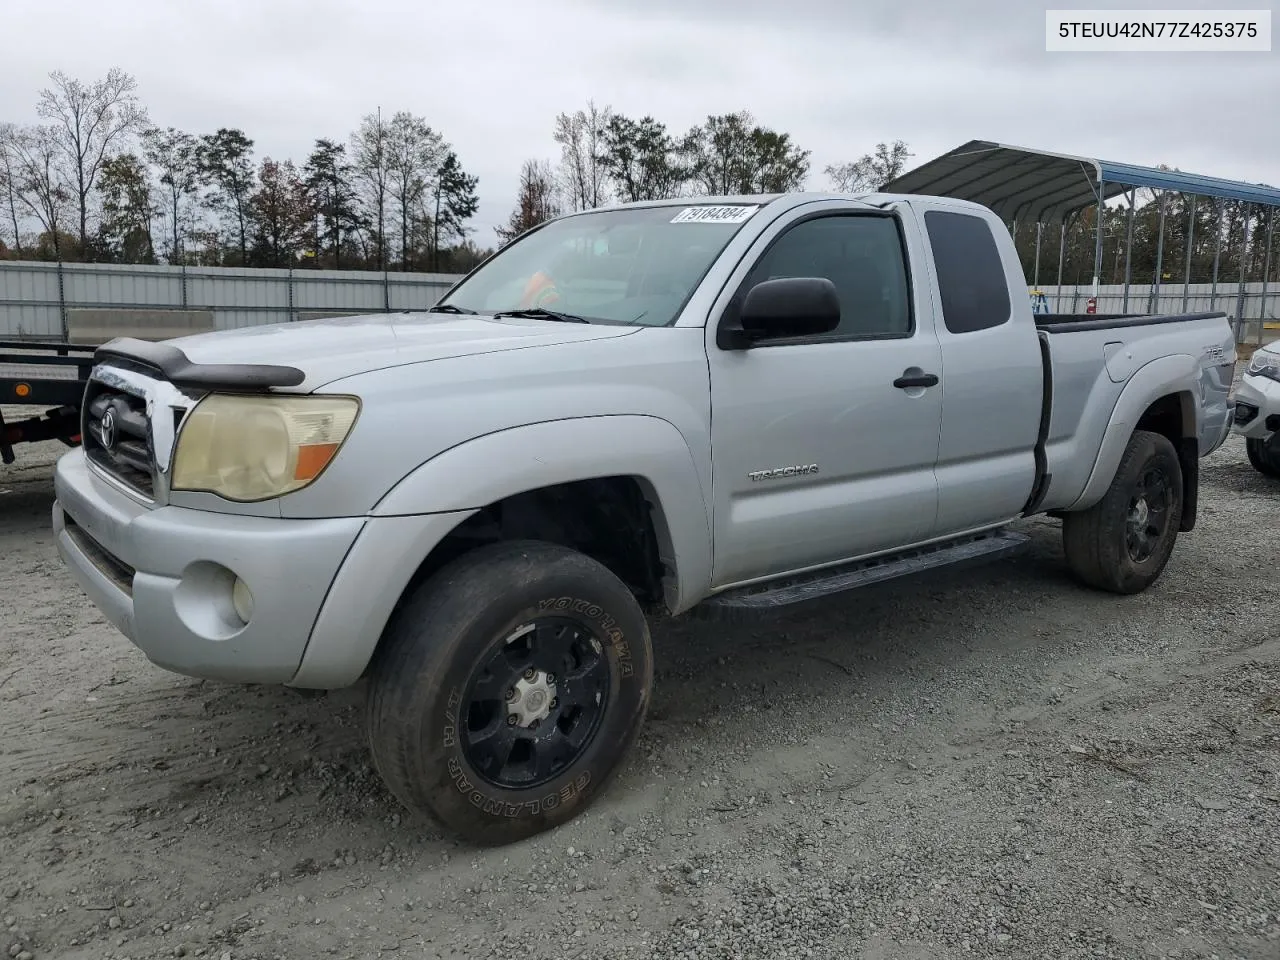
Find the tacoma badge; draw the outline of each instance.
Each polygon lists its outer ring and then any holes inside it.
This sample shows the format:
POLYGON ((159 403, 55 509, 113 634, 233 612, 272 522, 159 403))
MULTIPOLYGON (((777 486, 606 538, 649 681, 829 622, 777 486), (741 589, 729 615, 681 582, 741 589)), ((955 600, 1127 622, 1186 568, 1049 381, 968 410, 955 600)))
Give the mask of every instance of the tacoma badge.
POLYGON ((753 481, 794 477, 818 473, 818 464, 814 464, 790 466, 758 471, 749 472, 748 477, 753 481))

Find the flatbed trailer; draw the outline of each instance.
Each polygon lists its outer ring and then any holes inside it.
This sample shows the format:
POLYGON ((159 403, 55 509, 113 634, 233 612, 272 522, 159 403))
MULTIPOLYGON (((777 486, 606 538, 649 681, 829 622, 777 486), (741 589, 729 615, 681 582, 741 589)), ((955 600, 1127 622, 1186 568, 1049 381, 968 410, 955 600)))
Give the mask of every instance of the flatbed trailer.
POLYGON ((45 407, 42 413, 8 422, 0 408, 0 458, 6 465, 14 461, 13 447, 19 443, 58 440, 73 447, 80 443, 80 409, 85 387, 94 364, 95 345, 17 340, 0 340, 0 406, 45 407))

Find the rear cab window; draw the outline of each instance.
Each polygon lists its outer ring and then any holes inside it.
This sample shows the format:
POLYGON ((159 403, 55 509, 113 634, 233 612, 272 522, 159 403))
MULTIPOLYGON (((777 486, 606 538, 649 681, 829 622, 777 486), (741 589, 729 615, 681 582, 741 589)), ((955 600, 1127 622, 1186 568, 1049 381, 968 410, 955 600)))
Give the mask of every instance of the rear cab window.
POLYGON ((1012 308, 1004 265, 989 223, 983 218, 970 214, 944 210, 929 210, 924 215, 926 230, 933 257, 946 329, 953 334, 967 334, 1000 326, 1011 320, 1012 308))

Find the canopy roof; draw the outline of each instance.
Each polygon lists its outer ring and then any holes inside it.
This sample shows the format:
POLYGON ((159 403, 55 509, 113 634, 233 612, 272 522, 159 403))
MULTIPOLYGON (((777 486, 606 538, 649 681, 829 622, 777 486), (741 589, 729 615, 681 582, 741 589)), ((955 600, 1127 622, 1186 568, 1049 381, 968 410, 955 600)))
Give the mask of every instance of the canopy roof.
POLYGON ((1280 207, 1280 189, 1270 186, 1050 152, 974 139, 882 185, 882 192, 940 195, 982 203, 1006 220, 1052 222, 1098 202, 1098 187, 1101 182, 1105 199, 1138 187, 1280 207))

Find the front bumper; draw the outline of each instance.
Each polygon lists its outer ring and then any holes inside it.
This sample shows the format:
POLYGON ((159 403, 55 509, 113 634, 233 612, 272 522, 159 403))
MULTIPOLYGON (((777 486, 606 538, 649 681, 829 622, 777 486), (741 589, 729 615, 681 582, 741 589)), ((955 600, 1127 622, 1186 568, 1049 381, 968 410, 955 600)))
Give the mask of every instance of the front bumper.
POLYGON ((297 672, 317 617, 345 556, 366 523, 365 517, 297 520, 217 514, 170 506, 150 507, 137 501, 91 471, 81 448, 65 454, 56 465, 53 522, 59 554, 103 614, 155 664, 182 675, 242 682, 285 683, 297 672), (247 585, 254 602, 247 623, 237 615, 231 591, 237 577, 247 585))
POLYGON ((1265 440, 1280 428, 1280 383, 1264 377, 1245 375, 1235 393, 1235 408, 1232 429, 1234 434, 1251 439, 1265 440))

